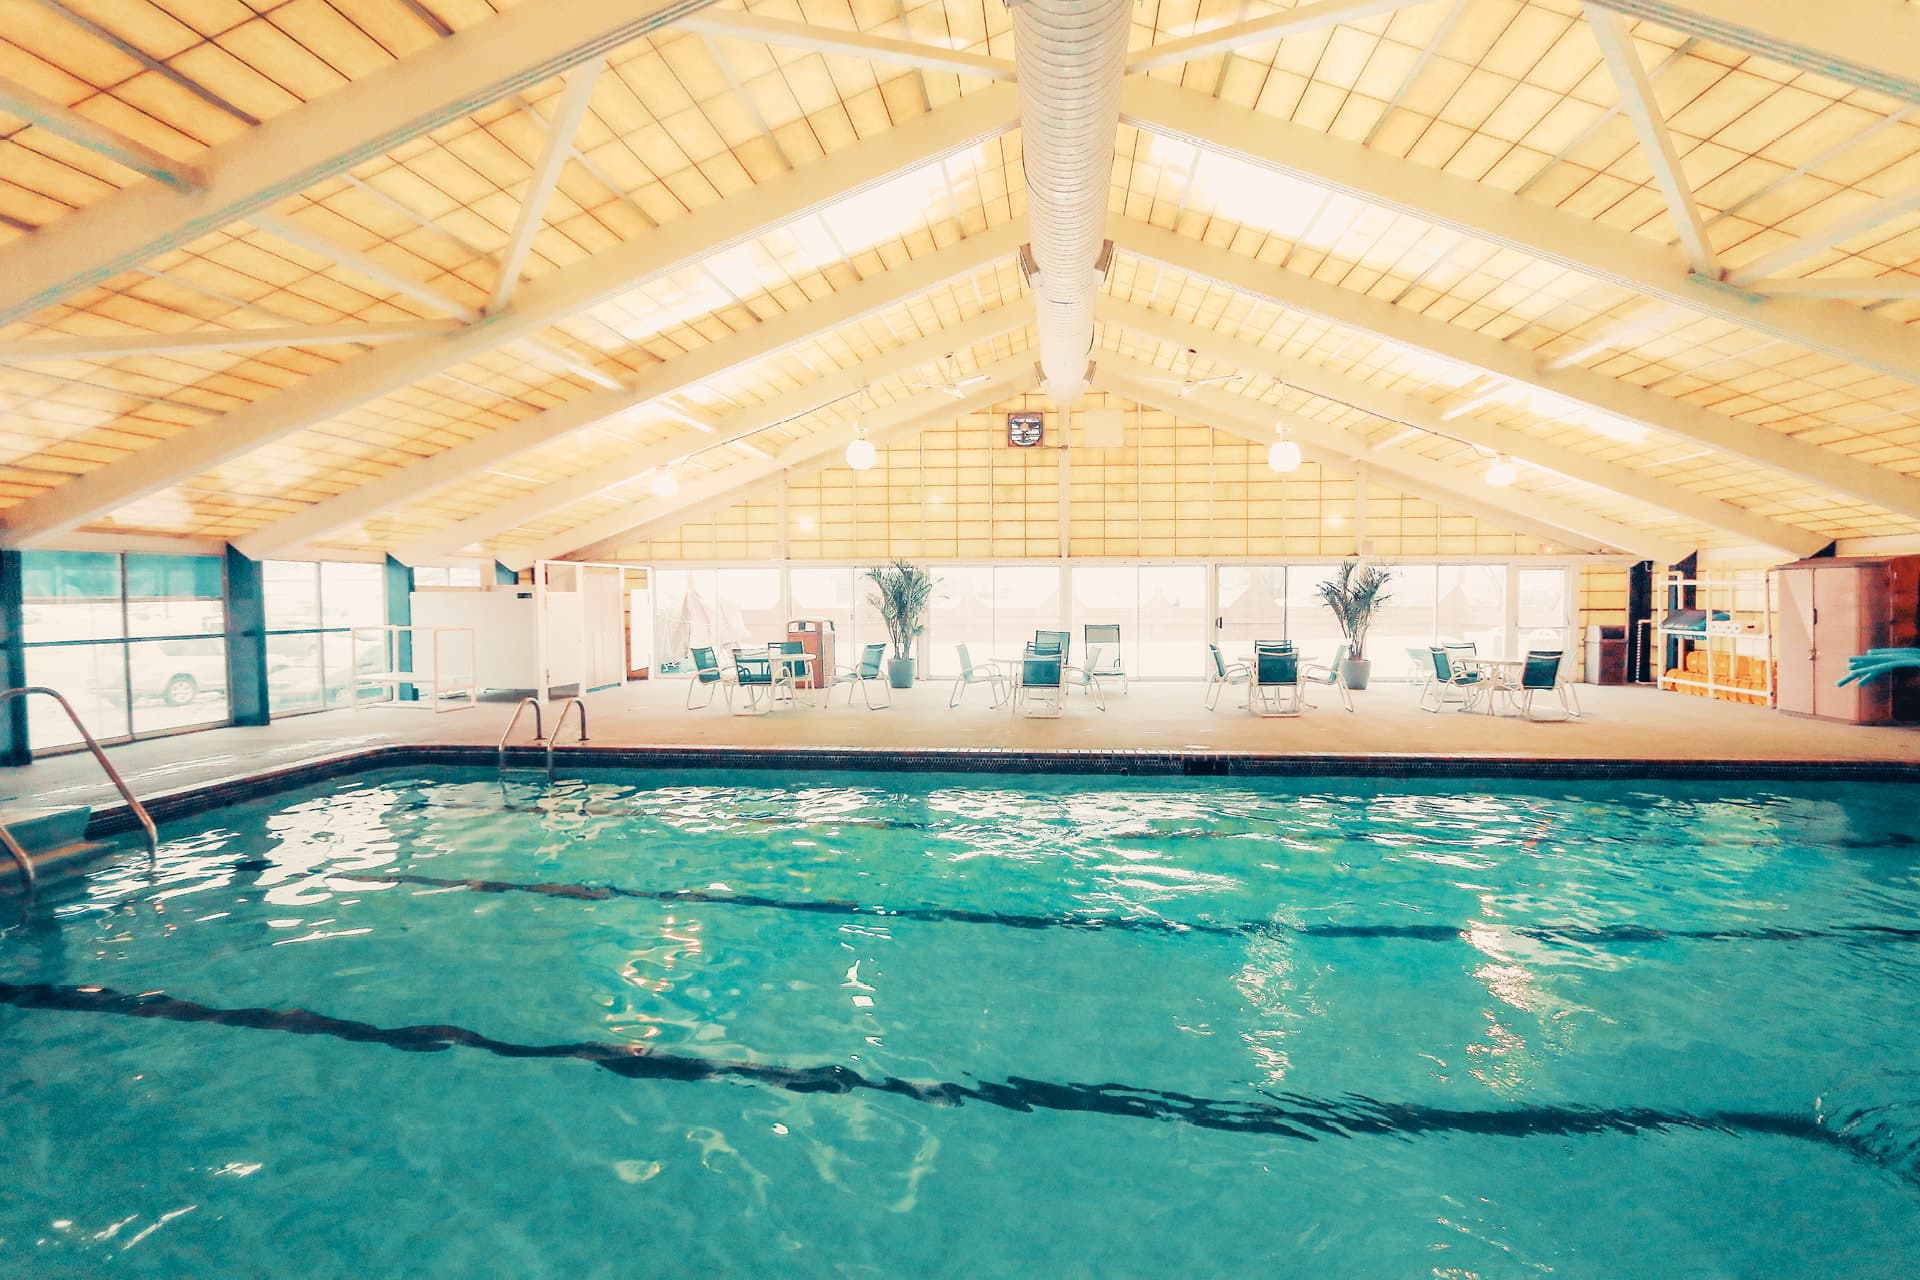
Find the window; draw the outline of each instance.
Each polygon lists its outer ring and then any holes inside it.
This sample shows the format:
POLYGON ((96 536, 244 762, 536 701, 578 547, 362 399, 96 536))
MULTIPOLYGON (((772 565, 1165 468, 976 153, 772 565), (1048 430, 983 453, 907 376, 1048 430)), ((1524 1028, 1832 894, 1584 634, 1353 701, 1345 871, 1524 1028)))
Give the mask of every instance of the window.
MULTIPOLYGON (((149 553, 22 552, 23 632, 28 683, 50 686, 65 695, 95 737, 107 741, 229 721, 223 566, 218 557, 155 555, 149 553)), ((43 699, 29 703, 29 733, 35 749, 57 748, 81 741, 63 712, 43 699)))
POLYGON ((1557 649, 1566 653, 1571 636, 1568 603, 1568 574, 1566 570, 1521 568, 1516 574, 1517 622, 1521 651, 1536 649, 1557 649))
POLYGON ((415 588, 478 588, 484 585, 481 570, 474 567, 438 567, 429 566, 413 569, 413 584, 415 588))
POLYGON ((1073 568, 1073 630, 1078 654, 1089 624, 1114 624, 1121 627, 1121 656, 1131 677, 1195 677, 1204 670, 1199 642, 1206 629, 1206 572, 1204 566, 1130 566, 1098 565, 1073 568))
POLYGON ((1472 642, 1480 655, 1502 656, 1508 652, 1508 637, 1506 600, 1508 569, 1504 564, 1439 565, 1437 583, 1436 634, 1441 642, 1472 642))
POLYGON ((377 670, 384 662, 382 642, 369 638, 362 643, 358 655, 353 650, 352 627, 382 625, 386 617, 384 566, 375 563, 297 562, 269 561, 263 565, 269 705, 273 714, 324 709, 347 704, 355 672, 377 670))

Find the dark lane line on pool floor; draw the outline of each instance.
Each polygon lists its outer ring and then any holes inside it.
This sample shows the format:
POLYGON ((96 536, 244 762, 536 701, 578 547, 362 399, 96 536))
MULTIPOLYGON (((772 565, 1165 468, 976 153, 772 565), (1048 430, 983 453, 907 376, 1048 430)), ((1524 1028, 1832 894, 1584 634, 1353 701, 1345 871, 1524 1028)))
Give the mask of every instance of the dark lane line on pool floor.
MULTIPOLYGON (((1277 922, 1181 922, 1152 917, 1138 918, 1064 914, 1047 915, 974 911, 962 908, 891 908, 839 900, 797 900, 709 890, 651 890, 561 882, 529 882, 435 877, 409 873, 321 873, 319 878, 371 884, 401 884, 493 894, 522 894, 594 902, 622 898, 661 902, 746 907, 815 914, 942 923, 977 924, 1027 930, 1129 931, 1158 934, 1244 937, 1284 933, 1323 938, 1460 941, 1466 930, 1448 925, 1293 925, 1277 922)), ((1588 927, 1497 926, 1501 931, 1532 940, 1571 945, 1586 943, 1645 943, 1675 941, 1768 941, 1836 940, 1848 943, 1920 942, 1920 928, 1853 924, 1820 930, 1664 930, 1640 925, 1588 927)))
POLYGON ((1733 1109, 1696 1112, 1646 1107, 1613 1108, 1541 1105, 1475 1110, 1386 1102, 1355 1094, 1332 1100, 1291 1093, 1267 1094, 1271 1101, 1234 1101, 1118 1084, 1058 1083, 1018 1077, 973 1083, 914 1081, 892 1076, 868 1077, 841 1065, 793 1067, 658 1052, 639 1046, 587 1041, 539 1045, 497 1040, 461 1026, 436 1024, 390 1028, 318 1014, 304 1009, 217 1008, 155 992, 130 994, 99 986, 0 983, 0 1004, 36 1011, 76 1012, 322 1037, 424 1053, 471 1047, 506 1059, 579 1059, 625 1078, 695 1083, 734 1080, 801 1094, 883 1093, 941 1107, 980 1103, 1015 1112, 1056 1111, 1184 1123, 1201 1128, 1309 1141, 1372 1136, 1403 1138, 1434 1134, 1516 1138, 1686 1131, 1798 1139, 1842 1151, 1920 1188, 1920 1170, 1907 1163, 1913 1152, 1888 1152, 1864 1137, 1807 1115, 1733 1109))

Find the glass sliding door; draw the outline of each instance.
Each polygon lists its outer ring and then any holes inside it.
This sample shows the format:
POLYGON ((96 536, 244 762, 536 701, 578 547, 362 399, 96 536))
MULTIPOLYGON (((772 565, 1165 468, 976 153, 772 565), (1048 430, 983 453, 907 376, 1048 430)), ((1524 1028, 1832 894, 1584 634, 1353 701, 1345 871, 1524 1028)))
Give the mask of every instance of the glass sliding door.
MULTIPOLYGON (((996 566, 993 570, 993 653, 1003 659, 1019 657, 1038 630, 1058 630, 1062 624, 1061 577, 1058 565, 1049 564, 1042 566, 996 566)), ((1079 645, 1074 645, 1072 656, 1079 657, 1079 645)))
POLYGON ((1287 623, 1285 637, 1293 641, 1303 662, 1325 663, 1331 660, 1336 648, 1345 641, 1338 621, 1320 595, 1320 584, 1332 578, 1337 571, 1335 565, 1293 565, 1287 569, 1286 590, 1287 623))
POLYGON ((1121 628, 1121 651, 1119 656, 1129 674, 1140 675, 1139 592, 1139 569, 1133 566, 1075 566, 1072 571, 1072 628, 1076 659, 1084 657, 1085 630, 1088 625, 1113 624, 1121 628))
POLYGON ((1386 591, 1387 598, 1368 634, 1367 643, 1373 678, 1425 678, 1433 672, 1428 650, 1435 642, 1435 609, 1437 593, 1437 567, 1424 565, 1394 565, 1386 591))
POLYGON ((1072 627, 1077 651, 1085 645, 1085 627, 1090 624, 1114 624, 1122 627, 1122 659, 1131 678, 1196 678, 1204 673, 1204 647, 1210 630, 1206 610, 1207 568, 1203 565, 1148 566, 1075 566, 1072 571, 1072 627))
POLYGON ((1223 565, 1218 568, 1218 624, 1213 637, 1224 651, 1251 653, 1254 642, 1285 639, 1287 620, 1286 587, 1288 572, 1285 566, 1223 565))

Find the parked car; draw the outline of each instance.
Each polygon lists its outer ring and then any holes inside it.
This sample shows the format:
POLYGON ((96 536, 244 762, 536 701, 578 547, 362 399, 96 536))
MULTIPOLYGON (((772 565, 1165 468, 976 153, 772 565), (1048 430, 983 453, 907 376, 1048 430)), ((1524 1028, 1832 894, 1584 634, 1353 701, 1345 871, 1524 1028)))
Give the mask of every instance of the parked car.
MULTIPOLYGON (((188 640, 133 644, 129 668, 133 701, 160 702, 173 707, 185 706, 206 694, 225 694, 228 680, 224 649, 206 642, 188 640)), ((118 702, 123 697, 120 685, 110 664, 96 673, 92 691, 103 700, 118 702)))

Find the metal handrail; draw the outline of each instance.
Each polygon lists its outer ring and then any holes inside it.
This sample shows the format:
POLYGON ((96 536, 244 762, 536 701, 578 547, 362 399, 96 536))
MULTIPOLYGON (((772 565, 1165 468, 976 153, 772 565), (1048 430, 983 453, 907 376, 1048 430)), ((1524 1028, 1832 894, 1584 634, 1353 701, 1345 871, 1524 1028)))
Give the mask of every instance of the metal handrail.
POLYGON ((504 770, 506 766, 505 750, 507 741, 527 706, 532 705, 535 716, 535 736, 532 743, 539 744, 545 740, 542 724, 542 713, 541 704, 537 698, 529 696, 522 699, 516 706, 497 744, 497 763, 499 768, 504 770))
POLYGON ((553 781, 555 777, 554 747, 564 727, 568 711, 575 708, 579 709, 580 735, 578 741, 582 743, 588 741, 587 728, 587 714, 584 702, 579 696, 566 698, 557 717, 555 733, 547 740, 547 770, 549 781, 553 781))
MULTIPOLYGON (((86 746, 141 825, 151 862, 157 861, 157 829, 148 811, 131 790, 63 695, 51 688, 40 685, 0 690, 0 705, 31 694, 44 694, 56 701, 65 712, 86 746)), ((36 877, 29 858, 10 832, 0 825, 0 837, 7 849, 21 865, 26 875, 29 892, 34 887, 36 877)))

